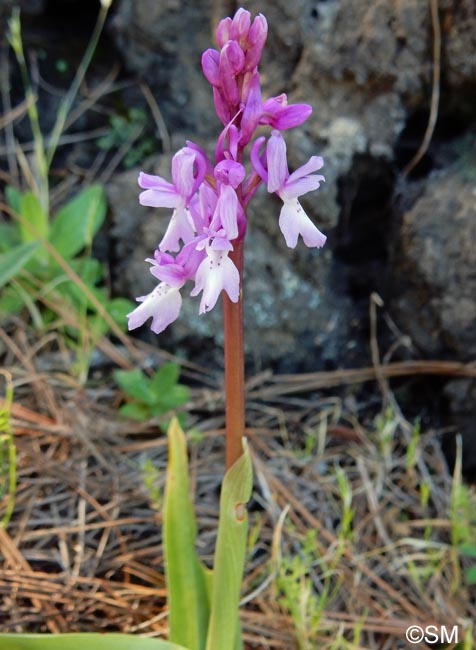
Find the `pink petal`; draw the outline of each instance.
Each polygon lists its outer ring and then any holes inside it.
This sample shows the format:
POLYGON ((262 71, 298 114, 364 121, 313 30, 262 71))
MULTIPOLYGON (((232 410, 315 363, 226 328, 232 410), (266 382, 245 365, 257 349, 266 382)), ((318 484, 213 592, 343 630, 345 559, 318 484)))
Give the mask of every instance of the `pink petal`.
POLYGON ((286 145, 284 139, 278 131, 272 131, 271 137, 269 138, 266 149, 268 176, 268 192, 275 192, 282 188, 289 174, 286 157, 286 145))
POLYGON ((219 226, 215 221, 217 219, 224 230, 228 239, 231 240, 235 239, 238 235, 238 226, 237 222, 238 208, 238 199, 235 191, 230 185, 221 185, 220 192, 217 204, 216 209, 212 223, 212 227, 218 230, 219 226))
POLYGON ((139 201, 141 205, 152 207, 164 207, 171 208, 176 207, 180 199, 175 187, 170 183, 158 176, 147 174, 141 171, 138 181, 140 187, 147 190, 139 194, 139 201))
POLYGON ((248 49, 246 53, 245 68, 247 70, 251 70, 257 66, 260 60, 263 48, 267 37, 268 27, 266 19, 262 14, 258 14, 254 20, 249 31, 248 38, 248 49))
POLYGON ((259 150, 266 139, 264 136, 261 136, 255 140, 251 148, 250 157, 252 165, 255 171, 266 184, 268 181, 268 173, 263 164, 262 157, 259 150))
POLYGON ((322 157, 318 156, 312 156, 309 161, 291 173, 288 179, 288 182, 291 182, 308 175, 320 169, 324 166, 324 161, 322 157))
POLYGON ((311 191, 317 190, 320 186, 320 183, 326 179, 321 175, 311 175, 301 178, 299 178, 293 182, 289 182, 289 178, 286 182, 283 189, 278 194, 283 200, 287 200, 301 196, 311 191))
POLYGON ((262 106, 260 80, 257 70, 252 77, 248 96, 246 102, 241 121, 241 127, 240 144, 243 146, 249 142, 255 131, 259 123, 262 113, 262 106))
POLYGON ((202 68, 205 76, 209 83, 215 86, 219 85, 218 84, 218 70, 219 52, 213 49, 207 49, 202 55, 202 68))
POLYGON ((172 176, 175 187, 178 193, 183 197, 188 199, 193 192, 194 182, 194 167, 196 154, 191 149, 183 148, 173 156, 171 168, 172 168, 172 176))

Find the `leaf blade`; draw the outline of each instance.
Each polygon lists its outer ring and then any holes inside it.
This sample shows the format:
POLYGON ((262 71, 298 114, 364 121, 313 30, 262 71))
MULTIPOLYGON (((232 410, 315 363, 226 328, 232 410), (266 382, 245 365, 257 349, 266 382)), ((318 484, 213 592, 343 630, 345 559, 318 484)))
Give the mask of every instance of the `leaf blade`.
POLYGON ((28 262, 34 254, 39 245, 38 242, 30 241, 19 245, 0 255, 0 287, 4 286, 7 282, 17 274, 28 262))
POLYGON ((214 650, 218 648, 242 648, 238 613, 240 593, 245 559, 248 524, 248 518, 245 505, 251 497, 253 477, 251 459, 247 445, 244 440, 244 453, 227 472, 224 479, 220 499, 220 516, 214 563, 210 620, 207 638, 206 650, 214 650))
POLYGON ((185 648, 169 642, 161 640, 116 633, 72 633, 55 635, 41 634, 0 634, 0 646, 6 650, 66 650, 84 650, 88 648, 95 650, 186 650, 185 648))
POLYGON ((50 234, 50 242, 64 258, 70 259, 83 249, 91 245, 93 238, 104 221, 107 207, 103 188, 96 184, 89 187, 82 191, 61 207, 51 225, 50 234))
POLYGON ((168 594, 170 639, 174 642, 184 645, 191 650, 204 650, 207 631, 209 613, 206 569, 202 565, 195 550, 196 528, 195 516, 189 494, 189 475, 185 436, 175 417, 168 428, 169 456, 164 504, 164 526, 163 531, 164 549, 168 594))

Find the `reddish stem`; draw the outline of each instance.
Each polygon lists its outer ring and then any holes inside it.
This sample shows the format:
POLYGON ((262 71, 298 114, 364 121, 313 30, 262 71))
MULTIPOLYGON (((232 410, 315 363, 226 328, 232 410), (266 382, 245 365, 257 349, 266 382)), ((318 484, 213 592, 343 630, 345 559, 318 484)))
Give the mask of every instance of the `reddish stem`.
POLYGON ((243 264, 243 241, 234 244, 234 250, 230 253, 230 257, 237 267, 240 274, 241 289, 238 303, 233 303, 223 291, 224 337, 225 377, 226 407, 226 469, 230 468, 243 452, 242 443, 245 425, 245 398, 244 375, 244 344, 242 280, 243 264))

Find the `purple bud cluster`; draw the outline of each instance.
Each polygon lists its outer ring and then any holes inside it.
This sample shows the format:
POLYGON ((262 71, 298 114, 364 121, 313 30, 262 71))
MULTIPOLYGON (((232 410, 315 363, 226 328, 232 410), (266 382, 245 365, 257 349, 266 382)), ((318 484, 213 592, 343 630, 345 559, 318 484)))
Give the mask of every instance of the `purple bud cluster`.
POLYGON ((152 317, 151 330, 158 334, 178 317, 182 302, 180 291, 187 281, 195 282, 190 296, 201 294, 200 313, 207 312, 214 307, 223 290, 234 303, 238 301, 240 293, 240 271, 229 255, 245 237, 247 204, 262 183, 283 202, 279 218, 279 225, 288 246, 294 249, 300 234, 308 247, 322 247, 327 240, 304 212, 298 197, 319 187, 325 177, 314 173, 323 166, 322 158, 315 156, 291 174, 288 169, 285 142, 281 132, 301 124, 311 115, 312 107, 306 104, 288 104, 285 93, 262 101, 258 66, 266 40, 268 27, 265 17, 260 14, 252 21, 250 13, 241 7, 232 18, 226 18, 219 23, 216 34, 219 50, 209 49, 202 56, 203 73, 212 86, 216 112, 224 127, 217 139, 214 165, 200 146, 190 142, 173 156, 171 168, 172 183, 158 176, 141 173, 139 177, 140 203, 146 206, 172 208, 173 212, 167 230, 152 258, 146 260, 151 264, 150 271, 160 282, 150 294, 137 298, 141 304, 128 315, 130 329, 134 329, 152 317), (259 126, 271 127, 269 137, 261 135, 252 141, 259 126), (248 174, 243 163, 248 144, 251 170, 248 174))

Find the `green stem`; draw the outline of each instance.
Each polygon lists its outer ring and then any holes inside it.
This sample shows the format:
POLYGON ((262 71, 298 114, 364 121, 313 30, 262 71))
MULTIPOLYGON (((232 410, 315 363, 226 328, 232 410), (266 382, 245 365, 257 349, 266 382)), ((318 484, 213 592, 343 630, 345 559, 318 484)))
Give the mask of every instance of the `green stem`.
POLYGON ((64 128, 68 115, 85 75, 97 46, 100 36, 102 32, 109 8, 110 4, 105 2, 101 4, 100 11, 95 25, 93 33, 84 54, 70 88, 62 101, 59 107, 56 120, 52 131, 49 137, 47 153, 47 161, 48 167, 50 166, 56 150, 59 140, 64 128))
MULTIPOLYGON (((242 442, 245 426, 245 397, 244 374, 244 341, 243 318, 243 293, 241 289, 238 303, 233 303, 224 292, 223 295, 224 331, 225 341, 224 346, 225 368, 226 414, 226 467, 228 470, 243 453, 242 442)), ((235 248, 230 254, 230 258, 235 264, 238 269, 241 282, 243 274, 243 241, 235 244, 235 248)))
POLYGON ((9 36, 11 44, 16 56, 19 67, 26 98, 28 115, 33 137, 37 179, 39 191, 39 199, 45 215, 49 214, 49 196, 48 165, 45 154, 44 141, 39 122, 39 118, 37 108, 37 99, 33 90, 25 58, 21 33, 20 13, 18 8, 15 8, 12 13, 9 36))
MULTIPOLYGON (((7 459, 3 458, 3 448, 2 451, 2 464, 5 463, 8 468, 8 496, 6 508, 3 518, 0 522, 0 526, 4 528, 8 525, 13 513, 15 505, 17 477, 17 468, 16 449, 11 421, 11 410, 13 402, 13 385, 11 375, 6 371, 0 371, 5 378, 6 386, 4 406, 0 411, 0 445, 7 447, 7 459)), ((3 474, 4 467, 0 468, 3 474)))

